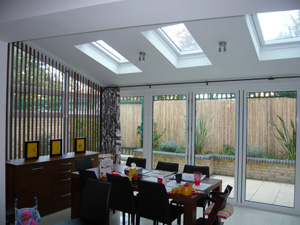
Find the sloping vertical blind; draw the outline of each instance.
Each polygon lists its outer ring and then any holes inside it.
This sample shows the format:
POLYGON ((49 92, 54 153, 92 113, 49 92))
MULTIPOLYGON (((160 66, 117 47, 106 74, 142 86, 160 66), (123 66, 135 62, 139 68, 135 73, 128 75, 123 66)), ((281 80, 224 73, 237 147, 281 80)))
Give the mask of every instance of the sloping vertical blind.
POLYGON ((10 43, 10 71, 8 75, 10 86, 10 92, 8 96, 10 104, 7 131, 8 137, 8 146, 7 159, 15 159, 24 158, 25 141, 40 141, 40 155, 50 155, 50 139, 61 139, 67 143, 67 148, 62 152, 74 152, 74 137, 87 137, 87 150, 100 151, 100 145, 98 144, 100 139, 100 112, 99 108, 101 92, 100 91, 100 86, 83 77, 83 76, 73 71, 68 73, 71 69, 52 58, 24 43, 20 42, 10 43), (66 83, 71 84, 67 89, 66 83))

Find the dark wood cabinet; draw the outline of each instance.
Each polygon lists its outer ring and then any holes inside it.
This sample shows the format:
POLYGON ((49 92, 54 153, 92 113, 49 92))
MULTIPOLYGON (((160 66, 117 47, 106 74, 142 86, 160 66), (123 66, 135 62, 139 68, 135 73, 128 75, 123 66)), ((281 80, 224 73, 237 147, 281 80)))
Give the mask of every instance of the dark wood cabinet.
POLYGON ((68 153, 61 156, 49 157, 51 156, 42 156, 35 160, 23 160, 25 159, 11 160, 6 162, 6 204, 7 208, 6 210, 7 214, 14 214, 14 202, 15 198, 18 198, 17 207, 19 208, 35 206, 34 196, 38 196, 38 209, 41 215, 42 216, 67 208, 71 206, 71 172, 75 171, 75 166, 74 159, 80 157, 91 157, 95 168, 98 164, 98 153, 96 152, 87 151, 86 153, 80 153, 76 154, 72 153, 68 153))

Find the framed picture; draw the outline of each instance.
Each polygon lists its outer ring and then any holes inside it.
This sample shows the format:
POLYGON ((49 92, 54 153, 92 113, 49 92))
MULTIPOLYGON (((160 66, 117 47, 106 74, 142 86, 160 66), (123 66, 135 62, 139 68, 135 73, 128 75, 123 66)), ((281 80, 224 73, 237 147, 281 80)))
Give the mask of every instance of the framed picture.
POLYGON ((82 153, 86 152, 86 138, 78 137, 80 138, 75 138, 75 153, 82 153))
POLYGON ((26 141, 25 144, 25 160, 30 159, 38 159, 39 157, 39 141, 26 141))
POLYGON ((54 140, 50 140, 50 156, 57 156, 62 155, 62 139, 52 139, 54 140))

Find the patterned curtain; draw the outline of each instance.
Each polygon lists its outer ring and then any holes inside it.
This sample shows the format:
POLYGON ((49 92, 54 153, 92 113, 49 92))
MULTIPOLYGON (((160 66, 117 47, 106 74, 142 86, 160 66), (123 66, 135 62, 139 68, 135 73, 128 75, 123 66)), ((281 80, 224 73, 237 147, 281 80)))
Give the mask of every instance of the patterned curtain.
POLYGON ((102 152, 112 154, 114 157, 114 163, 121 163, 121 142, 120 119, 120 92, 119 88, 102 88, 102 110, 101 114, 102 118, 102 152))

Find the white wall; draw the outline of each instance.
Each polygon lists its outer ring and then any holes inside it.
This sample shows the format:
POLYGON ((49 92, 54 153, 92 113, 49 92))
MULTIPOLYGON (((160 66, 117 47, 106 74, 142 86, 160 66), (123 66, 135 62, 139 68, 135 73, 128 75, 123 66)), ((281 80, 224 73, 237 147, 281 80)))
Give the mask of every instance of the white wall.
POLYGON ((6 187, 5 182, 5 151, 6 151, 5 147, 6 129, 5 131, 6 123, 6 91, 7 69, 7 43, 5 42, 0 41, 0 80, 1 78, 0 87, 0 224, 5 224, 6 213, 5 212, 6 205, 5 190, 6 187))

